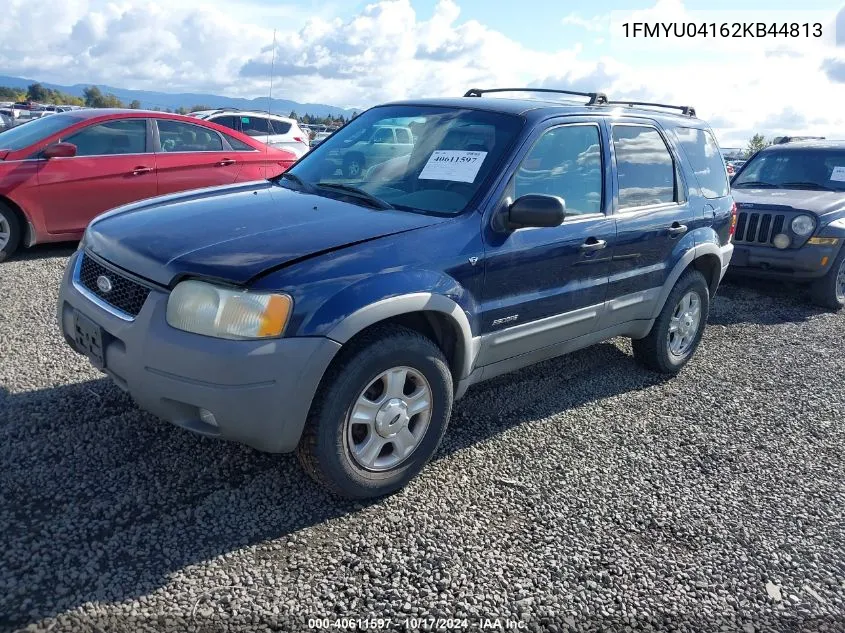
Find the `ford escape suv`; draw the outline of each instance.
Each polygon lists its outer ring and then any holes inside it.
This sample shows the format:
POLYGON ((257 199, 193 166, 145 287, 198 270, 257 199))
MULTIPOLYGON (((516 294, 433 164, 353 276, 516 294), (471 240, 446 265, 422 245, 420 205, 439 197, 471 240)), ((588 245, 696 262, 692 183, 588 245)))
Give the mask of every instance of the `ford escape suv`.
POLYGON ((708 126, 690 108, 614 102, 601 93, 567 93, 569 101, 498 98, 474 89, 461 98, 402 101, 374 107, 356 117, 278 178, 160 197, 114 209, 93 220, 68 264, 58 302, 58 319, 67 342, 132 395, 142 409, 193 432, 234 440, 268 452, 296 452, 308 473, 337 494, 354 498, 381 496, 403 487, 432 457, 447 427, 453 405, 472 384, 614 337, 632 337, 635 357, 648 368, 673 375, 687 363, 699 345, 711 302, 729 263, 736 218, 721 154, 708 126), (385 126, 413 126, 415 146, 408 155, 387 159, 350 179, 331 153, 385 126))
POLYGON ((735 238, 736 248, 729 271, 739 275, 799 282, 809 284, 813 301, 823 307, 839 311, 845 304, 845 171, 845 141, 808 140, 782 142, 766 148, 755 154, 732 179, 732 191, 738 207, 738 220, 735 238))

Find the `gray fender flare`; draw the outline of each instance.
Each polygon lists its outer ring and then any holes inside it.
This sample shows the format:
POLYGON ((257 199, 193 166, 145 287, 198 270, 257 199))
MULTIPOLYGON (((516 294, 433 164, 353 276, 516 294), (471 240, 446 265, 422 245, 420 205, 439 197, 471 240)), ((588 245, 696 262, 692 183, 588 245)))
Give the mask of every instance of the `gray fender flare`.
POLYGON ((457 344, 461 347, 462 359, 459 380, 470 374, 477 353, 478 339, 474 338, 470 324, 465 312, 457 303, 445 296, 426 292, 421 292, 387 298, 363 307, 349 315, 327 333, 328 337, 340 343, 344 344, 363 329, 386 319, 408 313, 430 311, 441 313, 451 318, 458 327, 460 336, 457 344))
MULTIPOLYGON (((652 318, 656 319, 662 310, 669 295, 677 281, 686 269, 697 259, 703 256, 712 254, 719 258, 722 267, 724 270, 725 263, 724 251, 715 244, 710 242, 697 245, 686 252, 672 270, 661 290, 652 315, 652 318)), ((731 244, 730 251, 732 252, 733 248, 731 244)))

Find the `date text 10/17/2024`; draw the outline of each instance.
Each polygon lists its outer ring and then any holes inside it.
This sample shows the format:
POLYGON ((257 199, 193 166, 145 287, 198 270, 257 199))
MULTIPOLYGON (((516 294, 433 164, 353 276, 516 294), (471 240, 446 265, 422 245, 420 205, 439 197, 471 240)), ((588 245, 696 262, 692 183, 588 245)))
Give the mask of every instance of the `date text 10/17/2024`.
POLYGON ((524 620, 494 617, 469 619, 465 618, 406 617, 402 618, 380 618, 308 618, 308 628, 314 630, 348 630, 375 631, 384 630, 425 631, 480 630, 503 631, 519 631, 528 629, 528 623, 524 620))

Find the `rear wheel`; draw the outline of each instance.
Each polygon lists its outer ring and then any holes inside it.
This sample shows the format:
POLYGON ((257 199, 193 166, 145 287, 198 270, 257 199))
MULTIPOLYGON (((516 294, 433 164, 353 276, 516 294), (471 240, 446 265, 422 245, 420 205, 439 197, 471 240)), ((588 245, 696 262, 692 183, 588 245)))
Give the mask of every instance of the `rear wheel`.
POLYGON ((365 334, 342 353, 326 374, 316 395, 297 453, 302 466, 312 478, 339 496, 361 499, 382 496, 400 489, 419 473, 435 452, 448 424, 453 400, 452 376, 442 352, 431 340, 410 329, 397 326, 379 326, 365 334))
POLYGON ((661 373, 674 374, 678 373, 692 357, 700 342, 708 318, 710 297, 706 280, 701 272, 692 269, 685 272, 676 283, 650 332, 645 338, 631 341, 636 360, 648 368, 661 373))
POLYGON ((0 262, 4 261, 18 249, 21 238, 21 227, 19 219, 16 213, 5 204, 0 203, 0 262))
POLYGON ((843 248, 839 254, 825 277, 815 282, 811 288, 811 295, 814 303, 819 306, 834 310, 839 310, 845 307, 845 248, 843 248))

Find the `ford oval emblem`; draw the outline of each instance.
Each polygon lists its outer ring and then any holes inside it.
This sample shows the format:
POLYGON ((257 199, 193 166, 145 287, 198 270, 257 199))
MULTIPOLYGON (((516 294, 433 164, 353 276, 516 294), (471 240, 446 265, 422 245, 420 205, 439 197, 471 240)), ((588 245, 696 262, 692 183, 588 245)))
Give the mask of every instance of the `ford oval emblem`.
POLYGON ((101 274, 96 280, 96 284, 98 288, 102 293, 106 294, 110 292, 113 288, 111 280, 107 277, 101 274))

